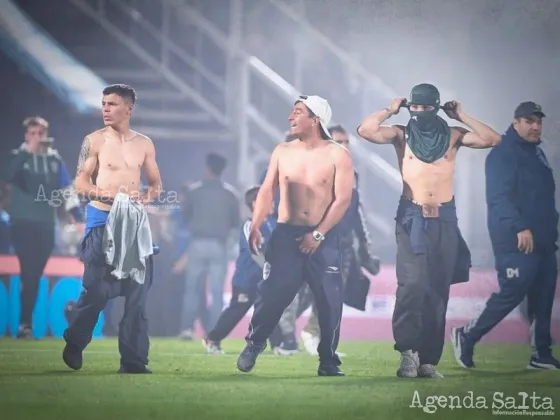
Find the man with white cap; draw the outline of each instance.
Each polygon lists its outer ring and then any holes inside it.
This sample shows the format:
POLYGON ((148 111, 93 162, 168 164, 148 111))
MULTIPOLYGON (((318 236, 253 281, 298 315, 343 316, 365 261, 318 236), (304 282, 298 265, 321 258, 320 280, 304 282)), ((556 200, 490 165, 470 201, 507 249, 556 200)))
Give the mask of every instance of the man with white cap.
POLYGON ((308 283, 313 293, 317 307, 321 337, 318 349, 320 363, 318 371, 319 376, 344 376, 338 365, 342 364, 336 353, 339 337, 344 294, 342 284, 339 244, 339 237, 336 226, 345 213, 350 203, 354 184, 354 170, 350 154, 347 149, 332 141, 328 129, 332 113, 330 106, 326 100, 318 96, 299 96, 289 116, 291 133, 296 140, 279 144, 272 153, 266 177, 260 188, 254 209, 249 238, 249 244, 253 254, 259 254, 262 239, 259 229, 272 207, 275 192, 279 187, 280 195, 277 226, 266 247, 263 276, 246 340, 247 345, 240 355, 237 364, 239 371, 249 372, 253 369, 259 354, 265 350, 266 342, 287 306, 292 302, 304 282, 308 283))

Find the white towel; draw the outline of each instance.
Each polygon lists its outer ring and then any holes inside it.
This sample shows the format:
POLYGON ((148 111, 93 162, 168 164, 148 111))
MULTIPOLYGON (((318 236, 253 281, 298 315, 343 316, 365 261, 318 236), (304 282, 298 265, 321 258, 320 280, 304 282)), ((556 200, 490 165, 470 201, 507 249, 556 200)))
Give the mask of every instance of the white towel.
POLYGON ((107 263, 115 269, 110 273, 119 279, 124 279, 130 277, 138 283, 143 284, 145 279, 147 260, 153 253, 152 237, 147 212, 143 204, 133 200, 126 194, 119 193, 115 198, 106 223, 103 240, 103 249, 107 263))

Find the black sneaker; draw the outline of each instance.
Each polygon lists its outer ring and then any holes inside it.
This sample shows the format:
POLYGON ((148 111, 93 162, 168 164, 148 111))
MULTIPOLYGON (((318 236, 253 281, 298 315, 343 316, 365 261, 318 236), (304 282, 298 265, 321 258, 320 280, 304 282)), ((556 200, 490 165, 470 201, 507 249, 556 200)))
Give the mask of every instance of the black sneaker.
POLYGON ((238 359, 237 364, 237 368, 241 371, 247 373, 252 371, 256 363, 256 360, 259 354, 263 352, 267 348, 267 344, 265 341, 263 344, 257 345, 250 341, 247 341, 247 345, 241 353, 238 359))
POLYGON ((74 370, 78 370, 81 369, 83 362, 83 358, 82 351, 74 345, 67 343, 63 351, 63 360, 67 366, 74 370))
POLYGON ((461 366, 465 368, 475 368, 475 364, 473 360, 474 348, 475 343, 471 340, 470 341, 464 333, 464 328, 462 327, 460 328, 453 328, 451 332, 451 340, 453 348, 456 361, 461 366))
POLYGON ((16 335, 17 339, 25 339, 23 340, 29 339, 33 339, 33 332, 31 326, 28 324, 21 324, 18 329, 18 331, 16 335))
POLYGON ((337 366, 333 364, 320 364, 318 370, 318 376, 345 376, 344 372, 340 370, 341 369, 337 366))
POLYGON ((553 370, 560 370, 560 361, 554 357, 550 354, 545 356, 541 357, 534 355, 531 358, 527 367, 529 369, 553 370))
POLYGON ((117 373, 120 374, 152 374, 151 370, 144 366, 127 366, 121 365, 120 368, 117 373))

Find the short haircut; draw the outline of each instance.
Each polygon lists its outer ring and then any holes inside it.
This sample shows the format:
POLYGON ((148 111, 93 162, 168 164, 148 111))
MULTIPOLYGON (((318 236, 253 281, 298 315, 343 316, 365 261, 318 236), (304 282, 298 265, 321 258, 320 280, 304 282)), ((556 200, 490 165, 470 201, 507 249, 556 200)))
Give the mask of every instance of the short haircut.
POLYGON ((253 203, 256 199, 260 188, 260 186, 254 186, 247 190, 245 194, 245 203, 250 210, 253 211, 253 203))
MULTIPOLYGON (((317 117, 312 110, 307 107, 301 100, 299 100, 295 102, 295 104, 302 103, 308 111, 308 116, 311 118, 313 118, 317 117)), ((330 138, 327 133, 326 134, 321 124, 319 126, 320 135, 323 140, 329 140, 330 138)))
POLYGON ((114 84, 106 87, 103 91, 104 96, 112 94, 116 94, 122 98, 127 102, 133 105, 135 104, 137 96, 135 90, 131 87, 127 85, 123 84, 114 84))
POLYGON ((344 135, 348 135, 348 133, 345 128, 341 125, 336 125, 329 127, 329 133, 332 135, 337 132, 344 135))
POLYGON ((210 171, 216 176, 220 176, 227 165, 227 161, 224 157, 219 154, 215 153, 209 153, 206 157, 206 164, 210 171))
POLYGON ((23 125, 25 132, 31 127, 39 126, 44 128, 46 130, 50 129, 49 128, 49 124, 44 118, 37 116, 31 116, 33 117, 28 117, 23 121, 23 125))

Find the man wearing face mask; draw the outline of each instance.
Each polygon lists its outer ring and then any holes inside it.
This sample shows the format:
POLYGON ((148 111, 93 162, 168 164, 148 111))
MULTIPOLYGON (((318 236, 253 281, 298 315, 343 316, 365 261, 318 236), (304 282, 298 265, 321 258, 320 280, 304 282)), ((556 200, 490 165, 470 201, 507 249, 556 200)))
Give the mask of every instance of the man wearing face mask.
POLYGON ((444 377, 435 369, 440 360, 444 345, 446 312, 451 284, 468 281, 471 264, 470 252, 459 231, 453 189, 455 162, 458 149, 463 146, 480 149, 493 147, 501 141, 501 136, 493 129, 464 112, 460 103, 452 101, 441 107, 439 90, 431 84, 420 84, 413 88, 408 102, 403 98, 394 99, 389 107, 365 118, 358 130, 359 135, 370 142, 378 144, 392 144, 396 150, 403 183, 403 190, 396 216, 396 236, 397 246, 396 273, 398 281, 393 319, 394 349, 402 354, 397 376, 407 378, 415 377, 438 378, 444 377), (407 125, 381 125, 390 117, 397 114, 402 106, 408 107, 411 117, 407 125), (466 125, 470 130, 456 126, 451 127, 436 113, 443 108, 448 117, 466 125))
POLYGON ((532 369, 560 369, 560 361, 553 357, 551 349, 551 318, 557 279, 556 243, 558 238, 558 214, 555 203, 555 184, 552 170, 543 151, 539 146, 541 142, 542 120, 545 116, 540 106, 532 102, 523 102, 515 110, 513 123, 508 129, 500 146, 491 151, 486 160, 486 189, 488 212, 488 228, 493 248, 500 290, 490 297, 481 314, 465 326, 452 330, 452 339, 456 361, 464 368, 474 368, 473 354, 475 344, 521 303, 526 296, 531 339, 532 352, 527 368, 532 369))
MULTIPOLYGON (((55 228, 56 206, 62 195, 65 199, 66 208, 70 211, 74 222, 83 222, 78 199, 70 190, 65 194, 60 193, 71 186, 71 181, 65 163, 52 145, 52 140, 48 138, 49 123, 41 117, 29 117, 24 120, 25 141, 18 149, 12 150, 0 167, 0 180, 11 184, 11 200, 7 211, 10 217, 10 232, 11 240, 19 261, 22 287, 20 324, 17 334, 17 338, 32 338, 32 316, 38 292, 38 285, 55 243, 55 228)), ((78 228, 83 231, 83 224, 79 224, 78 228)))

